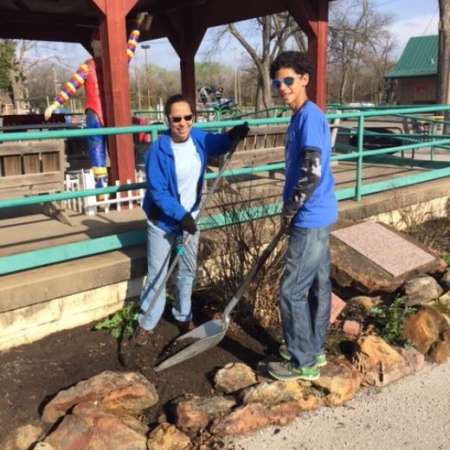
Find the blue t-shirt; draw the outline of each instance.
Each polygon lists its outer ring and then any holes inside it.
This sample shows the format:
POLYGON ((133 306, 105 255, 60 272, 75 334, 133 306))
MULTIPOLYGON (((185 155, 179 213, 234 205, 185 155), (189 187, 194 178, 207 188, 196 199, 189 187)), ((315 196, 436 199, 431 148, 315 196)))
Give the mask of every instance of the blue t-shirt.
POLYGON ((320 182, 310 197, 298 211, 292 223, 294 227, 303 228, 319 228, 328 226, 337 220, 337 202, 334 190, 334 180, 330 165, 331 151, 331 139, 329 126, 325 116, 318 106, 308 100, 303 107, 294 114, 287 131, 285 154, 286 165, 285 174, 285 184, 283 194, 283 201, 288 202, 300 177, 300 169, 304 152, 308 149, 321 152, 321 177, 320 182))

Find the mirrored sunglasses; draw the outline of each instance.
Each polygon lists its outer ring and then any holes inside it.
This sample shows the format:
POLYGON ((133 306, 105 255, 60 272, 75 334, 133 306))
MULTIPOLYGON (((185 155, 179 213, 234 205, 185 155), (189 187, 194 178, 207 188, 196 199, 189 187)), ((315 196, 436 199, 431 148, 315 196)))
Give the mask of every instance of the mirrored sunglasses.
POLYGON ((295 77, 290 76, 279 79, 273 79, 272 82, 272 87, 275 89, 280 89, 281 85, 284 84, 288 87, 292 86, 293 85, 295 81, 295 77))
POLYGON ((191 115, 181 116, 174 116, 170 117, 170 120, 175 123, 179 123, 180 122, 184 119, 187 122, 192 121, 193 117, 193 114, 189 114, 191 115))

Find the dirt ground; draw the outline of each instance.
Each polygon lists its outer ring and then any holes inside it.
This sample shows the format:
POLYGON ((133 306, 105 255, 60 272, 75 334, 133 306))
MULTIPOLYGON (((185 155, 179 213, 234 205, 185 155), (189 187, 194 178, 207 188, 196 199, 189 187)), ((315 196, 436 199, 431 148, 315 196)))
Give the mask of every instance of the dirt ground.
MULTIPOLYGON (((119 361, 118 342, 105 331, 92 331, 92 324, 61 332, 36 342, 0 354, 0 437, 16 427, 39 419, 40 413, 48 401, 61 390, 106 370, 126 371, 119 361)), ((185 393, 193 393, 199 395, 211 394, 213 376, 216 370, 229 362, 242 361, 254 368, 265 356, 276 348, 274 342, 262 331, 254 330, 248 333, 235 326, 219 346, 179 365, 156 374, 152 369, 164 348, 179 334, 176 326, 163 318, 156 330, 158 338, 155 343, 139 349, 136 355, 137 367, 156 387, 160 397, 159 404, 150 409, 146 415, 149 423, 154 423, 162 412, 168 413, 166 406, 169 401, 185 393)))

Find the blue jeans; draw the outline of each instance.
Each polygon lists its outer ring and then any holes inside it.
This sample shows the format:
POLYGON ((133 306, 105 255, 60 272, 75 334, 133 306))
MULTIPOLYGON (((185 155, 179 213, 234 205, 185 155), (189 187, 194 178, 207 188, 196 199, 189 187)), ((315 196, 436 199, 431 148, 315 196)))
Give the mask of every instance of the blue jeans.
POLYGON ((299 228, 291 227, 286 258, 285 272, 281 284, 281 311, 283 330, 288 349, 294 363, 300 367, 310 366, 314 364, 315 356, 324 352, 324 345, 330 317, 331 301, 329 228, 299 228))
MULTIPOLYGON (((151 330, 156 327, 164 311, 166 300, 166 286, 162 291, 158 298, 154 299, 155 294, 167 273, 172 252, 178 232, 166 232, 149 221, 147 229, 147 257, 148 271, 146 283, 140 297, 141 313, 138 317, 139 325, 146 330, 151 330)), ((177 321, 187 321, 192 319, 191 302, 192 289, 196 274, 198 245, 200 232, 197 232, 190 240, 185 249, 184 255, 180 257, 175 275, 176 293, 176 303, 172 309, 172 314, 177 321)))

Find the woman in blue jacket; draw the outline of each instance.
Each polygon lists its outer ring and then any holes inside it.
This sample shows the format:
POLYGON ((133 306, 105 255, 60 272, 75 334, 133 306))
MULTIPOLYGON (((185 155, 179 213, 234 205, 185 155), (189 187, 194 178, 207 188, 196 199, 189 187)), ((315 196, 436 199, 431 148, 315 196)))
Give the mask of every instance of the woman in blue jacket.
POLYGON ((196 224, 207 160, 208 155, 220 155, 229 151, 232 140, 245 137, 248 132, 248 125, 240 125, 223 134, 208 133, 196 128, 192 128, 194 116, 190 100, 179 93, 167 99, 165 109, 169 130, 158 138, 151 146, 146 155, 146 169, 147 187, 143 207, 147 217, 147 254, 148 268, 147 281, 141 294, 141 312, 138 318, 139 324, 134 336, 135 344, 146 345, 160 319, 166 303, 166 291, 165 286, 159 297, 153 301, 155 293, 166 276, 172 251, 179 236, 186 232, 192 235, 179 262, 176 275, 176 303, 172 309, 172 313, 181 332, 186 332, 193 328, 191 305, 192 286, 196 275, 199 234, 196 224))

